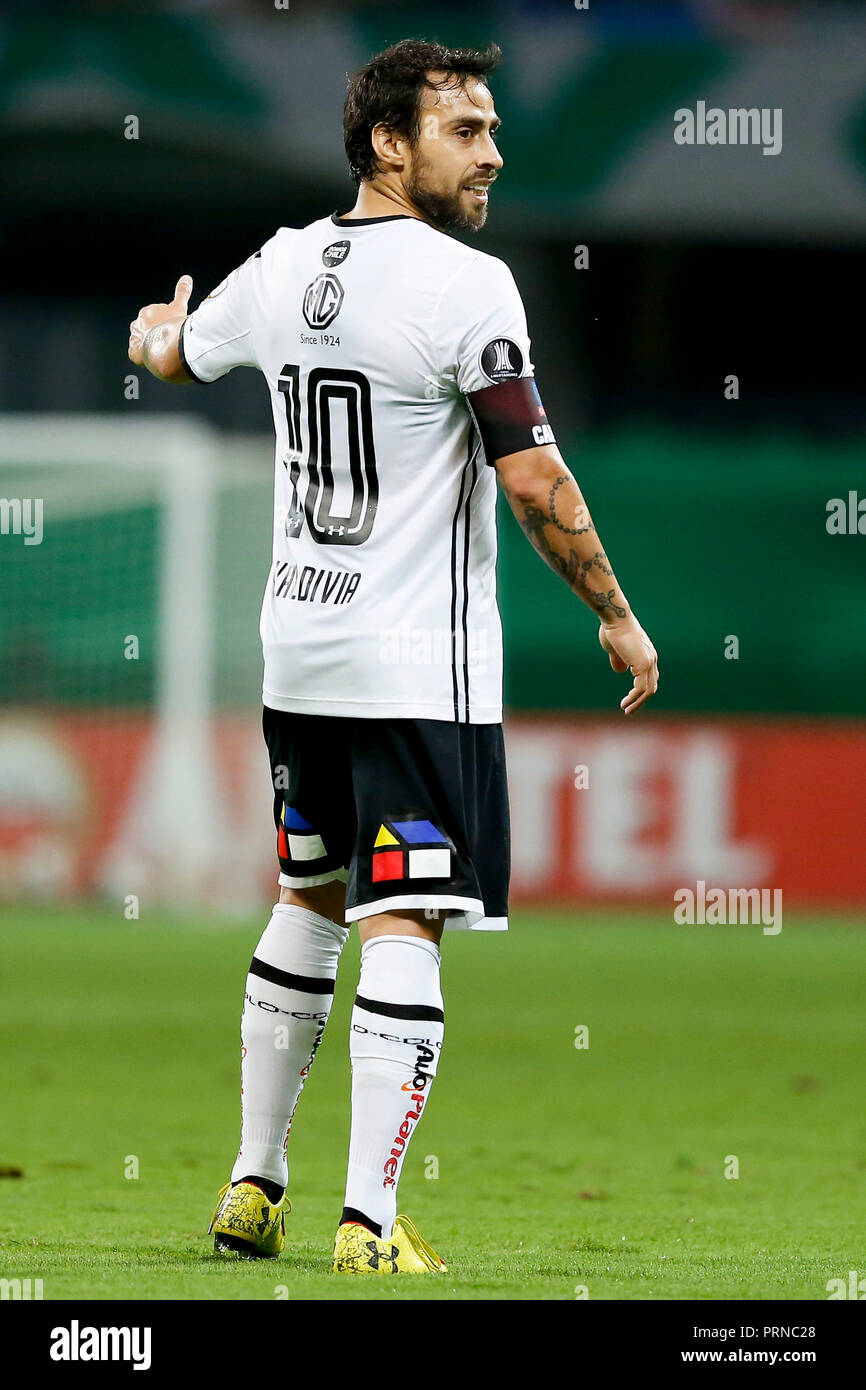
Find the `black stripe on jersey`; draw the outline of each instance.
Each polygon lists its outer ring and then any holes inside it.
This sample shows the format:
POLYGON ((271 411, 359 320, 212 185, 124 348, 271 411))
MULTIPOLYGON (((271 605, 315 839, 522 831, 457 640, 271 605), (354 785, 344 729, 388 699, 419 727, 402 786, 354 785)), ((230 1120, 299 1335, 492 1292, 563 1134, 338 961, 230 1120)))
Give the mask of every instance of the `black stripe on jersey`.
POLYGON ((358 994, 355 998, 355 1005, 362 1010, 402 1020, 435 1021, 444 1023, 444 1012, 432 1006, 420 1005, 405 1005, 373 1000, 369 1000, 358 994))
POLYGON ((185 370, 195 384, 210 384, 197 376, 189 364, 184 349, 184 332, 186 327, 187 319, 184 319, 178 334, 178 351, 180 359, 185 370))
POLYGON ((468 460, 461 473, 460 491, 452 523, 451 550, 451 587, 450 629, 452 640, 452 681, 454 716, 455 722, 459 722, 459 694, 456 645, 457 644, 456 627, 457 599, 457 532, 460 513, 463 503, 463 497, 466 480, 468 460))
POLYGON ((469 681, 468 658, 468 626, 467 621, 469 592, 468 587, 468 576, 470 533, 470 505, 477 479, 478 470, 476 461, 477 449, 472 457, 472 479, 465 503, 464 532, 463 581, 464 590, 462 620, 463 642, 463 667, 465 710, 465 722, 469 723, 469 681))
POLYGON ((469 531, 470 518, 469 505, 477 477, 477 466, 475 461, 481 444, 480 435, 475 441, 470 433, 468 454, 461 476, 460 491, 452 523, 451 568, 452 589, 451 604, 452 664, 452 683, 454 716, 455 722, 461 722, 459 691, 460 685, 457 662, 457 646, 458 530, 461 511, 464 507, 464 491, 470 466, 473 472, 472 481, 465 502, 463 575, 464 593, 461 618, 463 635, 463 680, 465 705, 463 722, 469 722, 469 711, 468 634, 467 630, 469 531))
POLYGON ((334 995, 335 981, 330 978, 319 978, 302 976, 281 970, 253 956, 248 973, 284 988, 319 995, 334 995))

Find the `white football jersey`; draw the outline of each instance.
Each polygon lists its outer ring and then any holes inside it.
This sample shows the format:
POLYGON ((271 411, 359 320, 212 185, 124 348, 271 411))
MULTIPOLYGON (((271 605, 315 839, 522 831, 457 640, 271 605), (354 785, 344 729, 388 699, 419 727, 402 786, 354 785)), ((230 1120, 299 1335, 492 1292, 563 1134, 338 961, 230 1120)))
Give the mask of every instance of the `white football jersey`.
POLYGON ((282 228, 188 317, 181 333, 181 354, 191 377, 210 383, 238 365, 258 367, 268 381, 277 438, 273 559, 261 613, 265 703, 273 709, 337 716, 421 718, 477 723, 500 722, 502 715, 502 640, 496 597, 496 473, 487 463, 467 395, 508 379, 533 375, 525 313, 508 266, 406 215, 353 221, 333 215, 301 229, 282 228))

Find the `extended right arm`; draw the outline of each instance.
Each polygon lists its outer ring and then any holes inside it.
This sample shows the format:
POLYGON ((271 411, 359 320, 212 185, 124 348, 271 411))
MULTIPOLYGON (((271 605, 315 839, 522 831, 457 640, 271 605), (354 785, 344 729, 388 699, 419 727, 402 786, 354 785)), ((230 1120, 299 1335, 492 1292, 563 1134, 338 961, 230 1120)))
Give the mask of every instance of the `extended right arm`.
POLYGON ((179 352, 178 341, 180 330, 188 314, 188 303, 193 283, 190 276, 183 276, 177 283, 174 299, 171 303, 153 304, 143 307, 130 326, 128 357, 135 365, 143 366, 160 381, 178 384, 190 383, 192 379, 185 369, 179 352))

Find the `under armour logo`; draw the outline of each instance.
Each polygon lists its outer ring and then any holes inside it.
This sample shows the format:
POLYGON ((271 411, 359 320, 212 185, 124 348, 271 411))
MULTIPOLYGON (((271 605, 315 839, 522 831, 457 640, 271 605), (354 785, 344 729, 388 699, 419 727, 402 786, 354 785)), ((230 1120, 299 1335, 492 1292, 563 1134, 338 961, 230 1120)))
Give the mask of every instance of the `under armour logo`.
POLYGON ((370 1264, 372 1268, 378 1270, 382 1262, 386 1262, 390 1267, 390 1272, 395 1273, 397 1272, 396 1264, 399 1252, 398 1248, 394 1244, 390 1248, 390 1253, 380 1252, 378 1245, 374 1240, 366 1243, 366 1247, 370 1253, 370 1264))

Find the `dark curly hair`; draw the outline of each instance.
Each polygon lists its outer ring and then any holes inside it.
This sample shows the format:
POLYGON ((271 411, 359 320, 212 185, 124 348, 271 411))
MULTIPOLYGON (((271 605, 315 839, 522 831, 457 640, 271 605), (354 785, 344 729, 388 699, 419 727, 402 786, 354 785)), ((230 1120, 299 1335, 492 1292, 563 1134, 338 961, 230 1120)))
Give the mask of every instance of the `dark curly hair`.
POLYGON ((406 39, 375 55, 362 70, 349 80, 343 119, 344 143, 351 173, 356 186, 376 173, 378 165, 371 141, 371 131, 380 122, 414 142, 420 134, 420 100, 423 89, 445 84, 430 84, 426 75, 433 70, 446 72, 449 83, 456 77, 462 85, 470 75, 486 81, 487 76, 500 63, 501 51, 497 44, 490 43, 481 49, 452 49, 434 41, 406 39))

